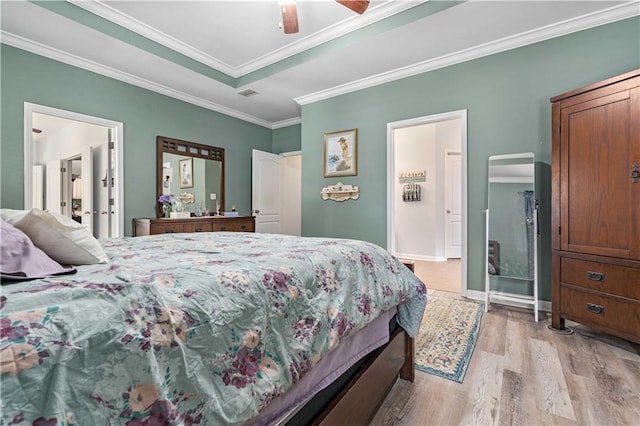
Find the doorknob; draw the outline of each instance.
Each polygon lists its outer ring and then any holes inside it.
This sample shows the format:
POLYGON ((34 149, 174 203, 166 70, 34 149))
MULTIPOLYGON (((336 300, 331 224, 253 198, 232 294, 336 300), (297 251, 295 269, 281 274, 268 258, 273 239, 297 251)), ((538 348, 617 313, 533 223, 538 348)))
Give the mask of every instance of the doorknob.
POLYGON ((260 210, 259 209, 255 209, 254 212, 257 214, 259 214, 260 210))
POLYGON ((449 214, 452 212, 449 210, 446 211, 448 215, 449 214))

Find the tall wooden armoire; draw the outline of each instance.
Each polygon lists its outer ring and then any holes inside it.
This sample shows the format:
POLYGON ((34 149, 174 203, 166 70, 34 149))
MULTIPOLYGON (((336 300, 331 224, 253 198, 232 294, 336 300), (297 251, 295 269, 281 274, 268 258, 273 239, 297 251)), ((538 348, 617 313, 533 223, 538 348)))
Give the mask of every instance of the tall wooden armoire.
POLYGON ((552 329, 566 332, 565 318, 640 344, 640 73, 639 69, 552 98, 552 329))

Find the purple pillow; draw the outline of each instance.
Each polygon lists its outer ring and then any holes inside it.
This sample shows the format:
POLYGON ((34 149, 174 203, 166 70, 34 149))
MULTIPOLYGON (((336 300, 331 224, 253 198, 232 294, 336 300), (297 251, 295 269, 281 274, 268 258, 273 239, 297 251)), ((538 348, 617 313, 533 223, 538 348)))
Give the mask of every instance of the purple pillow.
POLYGON ((76 269, 72 267, 64 267, 52 259, 43 251, 34 245, 27 235, 4 220, 0 220, 0 278, 5 279, 22 280, 26 279, 41 278, 45 276, 76 272, 76 269))

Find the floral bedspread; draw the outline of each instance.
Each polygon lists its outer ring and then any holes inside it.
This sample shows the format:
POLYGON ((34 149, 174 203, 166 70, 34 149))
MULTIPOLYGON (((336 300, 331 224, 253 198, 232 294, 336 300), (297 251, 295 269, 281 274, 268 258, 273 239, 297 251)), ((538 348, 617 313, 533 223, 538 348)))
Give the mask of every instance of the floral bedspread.
POLYGON ((399 322, 412 336, 417 332, 426 301, 426 286, 403 265, 378 246, 360 241, 261 234, 223 233, 175 234, 101 241, 111 261, 107 264, 83 266, 73 275, 3 285, 0 298, 1 344, 0 348, 2 425, 73 425, 240 424, 257 414, 267 404, 294 384, 344 338, 367 324, 381 312, 399 304, 399 322))

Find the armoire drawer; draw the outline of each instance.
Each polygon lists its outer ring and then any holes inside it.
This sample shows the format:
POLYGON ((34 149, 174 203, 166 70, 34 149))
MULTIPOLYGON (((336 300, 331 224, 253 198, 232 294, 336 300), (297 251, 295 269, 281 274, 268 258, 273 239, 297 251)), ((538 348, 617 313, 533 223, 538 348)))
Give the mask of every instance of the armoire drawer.
POLYGON ((561 291, 561 306, 562 316, 595 328, 602 328, 610 330, 617 330, 624 334, 640 338, 640 302, 605 295, 562 286, 561 291))
POLYGON ((564 284, 569 284, 610 294, 640 300, 640 269, 621 266, 604 263, 579 260, 566 257, 561 257, 561 282, 564 284))

